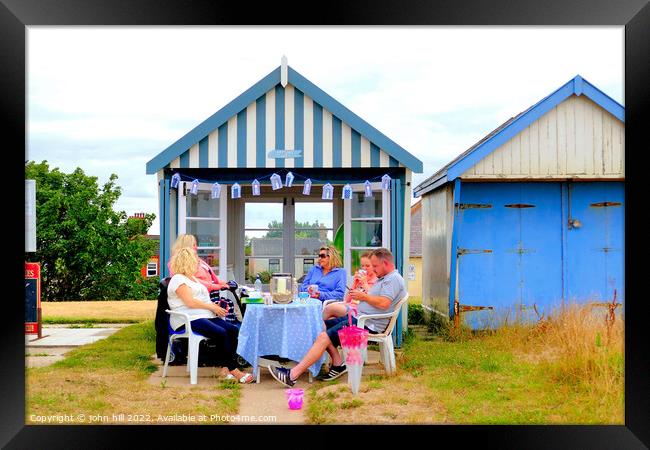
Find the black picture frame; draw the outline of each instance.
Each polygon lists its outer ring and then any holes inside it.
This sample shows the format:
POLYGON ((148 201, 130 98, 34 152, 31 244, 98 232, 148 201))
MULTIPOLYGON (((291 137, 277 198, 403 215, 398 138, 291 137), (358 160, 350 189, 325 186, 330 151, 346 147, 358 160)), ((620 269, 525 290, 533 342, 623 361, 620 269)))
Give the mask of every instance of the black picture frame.
POLYGON ((490 426, 344 427, 254 427, 198 427, 25 425, 24 329, 21 280, 25 255, 18 237, 23 232, 18 221, 5 220, 5 231, 11 251, 4 269, 10 288, 4 298, 2 337, 3 376, 0 382, 1 416, 0 445, 7 448, 107 448, 140 446, 168 448, 173 442, 219 445, 249 446, 252 435, 262 439, 261 445, 292 445, 321 441, 329 445, 362 441, 367 445, 377 445, 373 437, 386 433, 395 436, 397 445, 441 445, 444 439, 454 446, 472 441, 486 448, 644 448, 650 445, 650 401, 648 357, 643 345, 649 341, 639 281, 642 276, 641 247, 635 244, 644 242, 641 232, 645 190, 639 171, 643 168, 642 157, 646 149, 649 95, 650 7, 645 0, 566 0, 540 1, 476 0, 472 1, 404 2, 381 0, 327 2, 317 8, 305 6, 307 2, 245 3, 207 1, 101 0, 0 0, 0 111, 4 153, 11 163, 3 172, 9 179, 5 189, 5 203, 10 213, 4 217, 21 216, 22 200, 11 183, 13 176, 20 184, 20 149, 25 147, 26 95, 26 27, 32 25, 269 25, 450 25, 625 25, 626 188, 626 292, 631 301, 626 303, 625 426, 490 426))

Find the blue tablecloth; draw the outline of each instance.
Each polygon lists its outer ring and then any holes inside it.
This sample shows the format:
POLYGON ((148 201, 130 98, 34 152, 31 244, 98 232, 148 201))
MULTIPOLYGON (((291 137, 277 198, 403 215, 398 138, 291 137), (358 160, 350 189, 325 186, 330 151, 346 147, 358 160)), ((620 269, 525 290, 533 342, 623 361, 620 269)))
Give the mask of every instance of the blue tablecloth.
MULTIPOLYGON (((258 358, 267 355, 275 355, 295 361, 300 361, 311 347, 320 333, 325 330, 322 318, 322 302, 315 299, 308 299, 305 304, 296 301, 285 305, 276 304, 272 305, 254 304, 248 304, 245 313, 239 334, 237 352, 253 366, 253 370, 257 371, 258 358)), ((308 369, 314 376, 318 375, 320 369, 326 358, 326 353, 308 369)))

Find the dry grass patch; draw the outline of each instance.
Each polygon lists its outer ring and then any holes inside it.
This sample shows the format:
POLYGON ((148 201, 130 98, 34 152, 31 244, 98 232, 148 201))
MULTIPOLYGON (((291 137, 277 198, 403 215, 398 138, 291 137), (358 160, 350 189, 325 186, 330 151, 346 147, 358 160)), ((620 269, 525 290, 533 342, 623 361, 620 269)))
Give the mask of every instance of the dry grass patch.
POLYGON ((109 323, 122 321, 127 322, 141 322, 147 320, 154 320, 157 306, 157 301, 145 300, 139 301, 82 301, 60 302, 42 302, 42 311, 44 323, 62 323, 67 319, 98 322, 105 321, 109 323))
POLYGON ((415 423, 438 424, 448 422, 445 408, 428 391, 426 387, 416 379, 408 374, 401 373, 393 377, 376 376, 364 377, 359 393, 355 396, 348 387, 345 376, 338 384, 314 386, 309 393, 311 399, 307 413, 308 423, 333 424, 411 424, 415 423))

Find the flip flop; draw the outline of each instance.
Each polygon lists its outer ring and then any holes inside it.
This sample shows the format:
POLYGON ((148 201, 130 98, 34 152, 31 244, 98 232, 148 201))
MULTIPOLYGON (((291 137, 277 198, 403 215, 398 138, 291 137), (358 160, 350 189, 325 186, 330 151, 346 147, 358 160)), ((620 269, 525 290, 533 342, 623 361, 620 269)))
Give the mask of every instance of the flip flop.
POLYGON ((247 373, 239 379, 239 383, 245 384, 249 384, 253 382, 254 380, 253 374, 247 373))
POLYGON ((233 380, 237 378, 233 375, 229 373, 224 379, 227 380, 233 380))

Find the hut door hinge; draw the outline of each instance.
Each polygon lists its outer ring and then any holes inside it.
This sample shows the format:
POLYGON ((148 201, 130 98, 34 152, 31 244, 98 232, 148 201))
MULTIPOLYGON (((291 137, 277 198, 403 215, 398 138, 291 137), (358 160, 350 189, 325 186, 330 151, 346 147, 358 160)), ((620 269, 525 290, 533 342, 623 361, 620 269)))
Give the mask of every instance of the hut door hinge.
POLYGON ((470 254, 491 253, 492 253, 492 249, 474 249, 458 248, 457 253, 459 255, 470 254))

